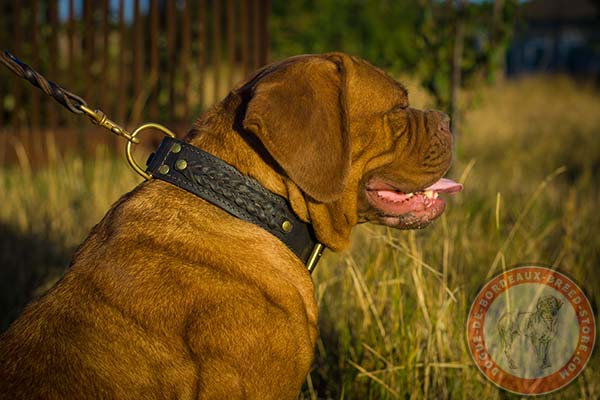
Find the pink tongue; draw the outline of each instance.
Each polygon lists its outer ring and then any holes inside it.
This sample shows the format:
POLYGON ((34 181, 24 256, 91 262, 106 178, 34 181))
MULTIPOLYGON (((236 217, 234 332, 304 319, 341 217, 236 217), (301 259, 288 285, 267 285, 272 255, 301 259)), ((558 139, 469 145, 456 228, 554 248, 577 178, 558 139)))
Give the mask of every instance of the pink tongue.
MULTIPOLYGON (((443 193, 450 194, 462 191, 463 185, 449 179, 443 178, 432 185, 414 194, 408 194, 391 190, 376 190, 374 200, 379 205, 381 209, 395 215, 405 214, 411 212, 420 212, 425 210, 437 201, 430 200, 425 196, 424 192, 428 191, 432 191, 436 193, 443 193)), ((438 199, 437 203, 441 202, 438 199)))
POLYGON ((462 191, 463 185, 454 181, 450 179, 445 178, 441 178, 440 180, 436 182, 432 185, 422 190, 426 191, 430 190, 440 193, 454 193, 462 191))

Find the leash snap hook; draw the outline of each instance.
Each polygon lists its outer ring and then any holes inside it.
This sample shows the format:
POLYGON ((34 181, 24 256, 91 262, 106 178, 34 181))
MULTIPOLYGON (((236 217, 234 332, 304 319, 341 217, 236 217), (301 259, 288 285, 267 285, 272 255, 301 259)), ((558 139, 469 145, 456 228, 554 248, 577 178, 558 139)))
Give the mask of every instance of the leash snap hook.
POLYGON ((126 146, 126 157, 128 162, 134 171, 141 175, 145 180, 150 180, 153 176, 140 166, 134 158, 132 151, 133 145, 141 142, 136 136, 144 130, 147 129, 155 129, 160 131, 166 136, 173 138, 177 137, 173 132, 164 126, 156 123, 147 123, 142 125, 133 131, 130 135, 131 139, 128 139, 126 146))
POLYGON ((136 138, 126 130, 113 121, 108 118, 105 113, 100 110, 93 110, 85 105, 79 105, 79 109, 85 113, 89 118, 92 123, 98 125, 107 129, 118 136, 124 137, 128 142, 132 142, 136 144, 140 143, 139 139, 136 138))

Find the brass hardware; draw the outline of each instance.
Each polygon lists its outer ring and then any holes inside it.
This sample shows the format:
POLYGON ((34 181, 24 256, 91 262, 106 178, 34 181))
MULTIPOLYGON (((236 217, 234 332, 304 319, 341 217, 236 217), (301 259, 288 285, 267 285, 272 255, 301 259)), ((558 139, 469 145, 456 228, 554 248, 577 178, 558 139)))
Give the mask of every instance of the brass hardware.
POLYGON ((161 174, 166 174, 168 173, 170 169, 168 165, 163 164, 163 165, 160 166, 158 170, 161 174))
MULTIPOLYGON (((132 150, 132 145, 140 141, 135 137, 145 129, 156 129, 160 131, 167 136, 174 138, 176 135, 167 128, 162 125, 155 123, 147 123, 142 125, 135 130, 131 134, 131 140, 128 139, 126 146, 126 156, 127 160, 132 168, 139 174, 147 180, 151 179, 153 176, 140 167, 133 157, 132 150)), ((160 169, 159 172, 164 173, 160 169)))
MULTIPOLYGON (((147 123, 139 127, 132 133, 130 133, 110 119, 100 110, 93 110, 85 105, 80 105, 79 108, 82 111, 88 116, 92 123, 96 124, 105 128, 117 135, 127 139, 126 150, 126 158, 132 168, 139 174, 147 180, 151 179, 151 174, 147 173, 134 159, 132 153, 132 144, 140 144, 140 141, 136 136, 145 129, 156 129, 162 132, 166 135, 174 138, 175 136, 170 130, 162 125, 154 123, 147 123)), ((175 154, 181 150, 181 146, 177 144, 173 146, 175 154)), ((168 166, 166 172, 159 171, 162 173, 168 173, 168 166)))
POLYGON ((314 247, 311 253, 307 262, 306 267, 309 273, 312 273, 316 266, 323 253, 325 247, 322 243, 317 243, 314 247))
POLYGON ((180 152, 182 148, 180 144, 178 143, 174 143, 171 147, 170 152, 175 154, 180 152))
POLYGON ((283 222, 281 227, 284 232, 287 233, 291 232, 292 228, 292 223, 289 221, 287 220, 283 222))
POLYGON ((131 134, 123 128, 107 117, 105 113, 100 110, 93 110, 84 105, 80 105, 79 108, 82 111, 88 116, 92 123, 96 124, 109 130, 113 133, 119 136, 126 138, 130 142, 137 144, 141 141, 133 136, 136 136, 131 134))
POLYGON ((187 166, 187 161, 183 159, 178 159, 175 164, 176 169, 180 170, 184 170, 187 166))

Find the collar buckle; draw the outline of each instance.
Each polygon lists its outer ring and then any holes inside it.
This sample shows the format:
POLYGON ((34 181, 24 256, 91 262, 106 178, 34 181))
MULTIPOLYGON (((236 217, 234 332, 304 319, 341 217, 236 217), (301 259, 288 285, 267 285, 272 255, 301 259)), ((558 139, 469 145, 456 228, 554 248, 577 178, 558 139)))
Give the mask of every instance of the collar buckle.
POLYGON ((318 242, 317 242, 313 248, 306 264, 306 267, 310 275, 312 273, 316 267, 320 258, 322 257, 325 247, 322 243, 318 242))

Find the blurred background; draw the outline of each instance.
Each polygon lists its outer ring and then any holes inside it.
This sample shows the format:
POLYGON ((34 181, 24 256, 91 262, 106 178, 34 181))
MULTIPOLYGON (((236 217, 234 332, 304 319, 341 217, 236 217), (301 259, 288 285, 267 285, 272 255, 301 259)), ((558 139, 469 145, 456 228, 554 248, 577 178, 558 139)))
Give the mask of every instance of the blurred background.
MULTIPOLYGON (((316 362, 300 396, 307 399, 468 398, 514 398, 485 380, 470 360, 464 326, 470 302, 487 279, 518 263, 533 262, 553 266, 579 283, 598 311, 600 288, 600 220, 598 216, 600 172, 600 1, 594 0, 323 0, 101 0, 0 0, 0 48, 8 50, 51 80, 62 85, 131 130, 144 121, 160 122, 183 136, 199 114, 260 66, 296 54, 342 51, 365 58, 407 85, 413 107, 441 109, 451 114, 457 154, 449 175, 465 184, 465 192, 452 198, 443 217, 426 231, 400 232, 370 225, 356 228, 350 249, 340 254, 328 254, 314 276, 321 331, 316 362)), ((74 250, 114 201, 141 181, 123 161, 123 141, 69 112, 5 68, 0 68, 0 329, 4 330, 30 300, 42 294, 61 277, 74 250)), ((598 351, 576 382, 549 398, 600 398, 598 351)), ((149 137, 149 148, 161 138, 149 137)), ((140 150, 140 161, 150 150, 140 150)))

